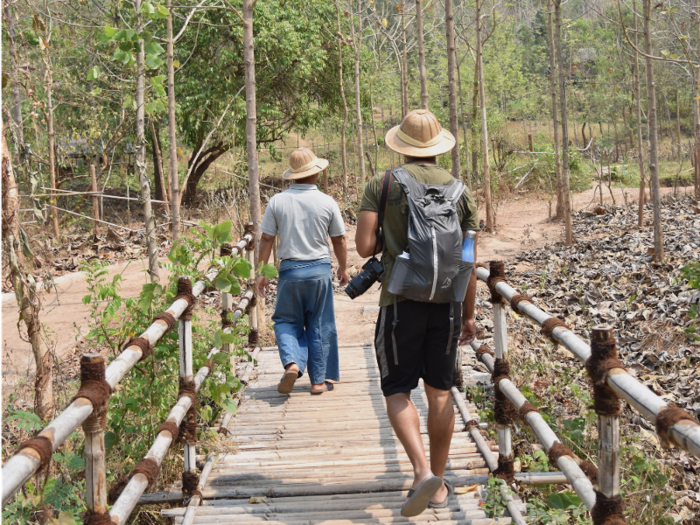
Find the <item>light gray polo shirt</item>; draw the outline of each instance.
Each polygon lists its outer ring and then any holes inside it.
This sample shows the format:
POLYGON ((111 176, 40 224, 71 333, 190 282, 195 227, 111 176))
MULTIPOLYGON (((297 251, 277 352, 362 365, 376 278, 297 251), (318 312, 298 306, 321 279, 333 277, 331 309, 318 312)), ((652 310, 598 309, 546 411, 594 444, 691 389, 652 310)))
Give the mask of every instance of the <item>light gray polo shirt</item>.
POLYGON ((336 237, 345 234, 345 226, 338 205, 333 198, 319 191, 315 184, 304 184, 292 183, 289 189, 272 197, 266 209, 260 229, 263 233, 273 236, 279 235, 277 257, 281 259, 306 260, 313 260, 330 257, 329 237, 336 237))

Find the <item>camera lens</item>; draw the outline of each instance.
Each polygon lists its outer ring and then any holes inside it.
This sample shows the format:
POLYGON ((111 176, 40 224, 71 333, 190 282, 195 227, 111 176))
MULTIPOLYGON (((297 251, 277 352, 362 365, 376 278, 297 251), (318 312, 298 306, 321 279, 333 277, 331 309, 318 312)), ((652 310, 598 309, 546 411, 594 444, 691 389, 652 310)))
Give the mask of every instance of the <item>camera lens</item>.
POLYGON ((352 299, 354 299, 360 295, 351 282, 346 286, 345 291, 345 293, 352 299))

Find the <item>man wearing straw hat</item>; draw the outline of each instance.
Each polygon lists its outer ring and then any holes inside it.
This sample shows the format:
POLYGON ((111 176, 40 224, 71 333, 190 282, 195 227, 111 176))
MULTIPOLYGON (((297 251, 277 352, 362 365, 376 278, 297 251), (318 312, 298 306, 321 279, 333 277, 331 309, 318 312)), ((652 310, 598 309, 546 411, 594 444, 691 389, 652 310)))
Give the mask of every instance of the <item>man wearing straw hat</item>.
MULTIPOLYGON (((356 246, 359 256, 368 257, 383 251, 384 272, 375 342, 376 355, 389 419, 413 466, 414 481, 401 510, 402 516, 415 516, 428 508, 446 508, 454 487, 443 480, 455 420, 450 391, 454 380, 458 344, 469 342, 475 338, 474 311, 476 280, 470 265, 461 262, 461 242, 469 230, 477 231, 479 225, 476 207, 469 191, 461 182, 454 179, 449 172, 437 166, 436 157, 452 150, 456 142, 452 134, 442 127, 430 111, 421 109, 409 112, 400 124, 386 134, 386 144, 393 150, 405 156, 406 163, 400 168, 372 178, 366 186, 361 205, 356 236, 356 246), (431 198, 430 192, 448 195, 449 199, 440 200, 441 206, 446 202, 459 217, 451 216, 445 231, 452 243, 448 252, 438 250, 434 228, 432 232, 434 277, 430 299, 413 300, 392 294, 392 273, 401 256, 407 261, 424 257, 422 253, 409 253, 409 213, 414 224, 417 190, 425 191, 424 204, 431 198), (409 395, 422 377, 428 402, 428 431, 431 460, 427 461, 420 430, 420 419, 409 395), (450 296, 449 302, 433 302, 439 254, 458 273, 460 286, 456 285, 458 278, 439 282, 450 296), (460 324, 459 304, 465 300, 465 320, 460 324), (383 241, 376 242, 382 212, 383 241), (404 186, 412 193, 410 205, 404 186), (453 191, 445 187, 458 184, 453 191)), ((411 242, 415 243, 416 225, 412 224, 411 242)), ((415 273, 407 272, 407 280, 417 279, 415 273)), ((401 265, 395 279, 400 279, 401 265)))
MULTIPOLYGON (((282 177, 292 182, 289 189, 272 197, 266 209, 261 225, 260 260, 265 262, 269 260, 275 236, 280 235, 277 256, 281 259, 275 312, 272 318, 280 356, 285 372, 278 386, 278 392, 287 394, 291 392, 297 379, 308 369, 311 383, 311 395, 333 390, 333 381, 339 381, 338 343, 334 309, 329 236, 338 262, 337 276, 342 287, 348 282, 345 228, 340 210, 333 198, 319 191, 316 185, 318 176, 329 165, 327 160, 318 158, 310 149, 303 147, 292 152, 288 168, 282 177)), ((256 292, 264 298, 269 282, 261 274, 256 280, 256 292)))

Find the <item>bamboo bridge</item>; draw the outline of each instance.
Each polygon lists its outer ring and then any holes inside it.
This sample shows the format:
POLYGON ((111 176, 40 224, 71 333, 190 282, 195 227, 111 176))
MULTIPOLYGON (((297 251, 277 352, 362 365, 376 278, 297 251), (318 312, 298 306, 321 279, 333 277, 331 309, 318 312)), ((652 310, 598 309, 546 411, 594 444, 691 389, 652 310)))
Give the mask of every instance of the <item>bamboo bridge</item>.
MULTIPOLYGON (((319 396, 309 396, 309 386, 299 385, 290 396, 277 393, 280 368, 276 348, 257 345, 257 319, 250 285, 234 309, 232 296, 223 294, 223 312, 233 312, 234 324, 248 309, 251 334, 248 351, 252 366, 243 367, 240 378, 247 385, 240 398, 236 414, 226 414, 220 424, 221 439, 237 453, 213 452, 206 457, 197 454, 196 392, 212 373, 211 362, 195 373, 192 366, 192 329, 189 314, 207 284, 217 277, 214 269, 198 284, 181 277, 175 302, 106 367, 100 354, 86 354, 81 361, 81 388, 68 407, 35 437, 23 443, 2 468, 2 496, 3 506, 34 475, 42 470, 70 434, 81 426, 85 434, 86 524, 123 525, 138 504, 165 503, 160 515, 174 520, 178 525, 230 523, 240 524, 335 525, 439 522, 452 525, 525 524, 526 507, 517 495, 518 484, 568 484, 579 496, 597 523, 625 524, 620 493, 620 399, 626 400, 636 411, 656 425, 662 444, 680 447, 700 458, 700 425, 684 410, 669 405, 627 373, 618 359, 612 327, 594 327, 590 345, 577 337, 563 322, 538 309, 527 296, 518 294, 506 281, 502 263, 492 262, 489 269, 477 267, 477 277, 489 285, 494 318, 493 349, 475 342, 461 352, 472 352, 491 370, 495 394, 494 414, 497 442, 486 440, 474 406, 468 403, 459 387, 451 388, 456 420, 445 478, 457 487, 446 508, 430 509, 413 518, 400 517, 400 509, 412 481, 412 467, 387 419, 372 343, 350 342, 341 345, 343 380, 331 391, 319 396), (506 304, 542 327, 542 332, 582 361, 592 379, 594 406, 598 416, 598 466, 579 458, 563 444, 509 377, 506 304), (180 344, 180 394, 147 455, 110 490, 112 506, 107 498, 104 434, 109 394, 139 360, 148 355, 163 334, 177 325, 180 344), (516 474, 510 433, 515 420, 528 427, 544 448, 557 472, 516 474), (179 447, 184 454, 183 479, 164 492, 144 494, 157 478, 162 461, 172 447, 179 447), (495 486, 505 507, 492 517, 488 500, 495 495, 484 488, 492 476, 504 480, 495 486), (178 435, 184 437, 184 445, 176 445, 178 435)), ((427 399, 421 386, 411 394, 418 411, 427 455, 427 399)), ((252 259, 254 232, 249 224, 242 240, 228 249, 252 259)))

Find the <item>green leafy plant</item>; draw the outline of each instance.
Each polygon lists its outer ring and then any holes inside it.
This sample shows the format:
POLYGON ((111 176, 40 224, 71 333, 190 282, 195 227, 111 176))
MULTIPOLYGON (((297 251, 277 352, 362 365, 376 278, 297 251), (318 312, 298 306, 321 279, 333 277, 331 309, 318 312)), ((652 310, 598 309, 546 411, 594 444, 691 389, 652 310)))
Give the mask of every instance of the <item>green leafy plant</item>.
POLYGON ((505 492, 508 494, 513 494, 502 479, 494 477, 490 477, 484 488, 486 495, 482 507, 488 518, 495 518, 500 516, 506 508, 507 502, 505 492), (502 487, 506 487, 506 491, 502 491, 502 487))
MULTIPOLYGON (((683 278, 687 279, 690 287, 694 289, 700 289, 700 262, 694 261, 681 268, 680 272, 683 278)), ((700 341, 700 336, 698 333, 697 321, 695 321, 685 329, 686 332, 693 341, 700 341)), ((688 311, 688 317, 692 320, 696 320, 700 312, 700 300, 691 305, 688 311)))

